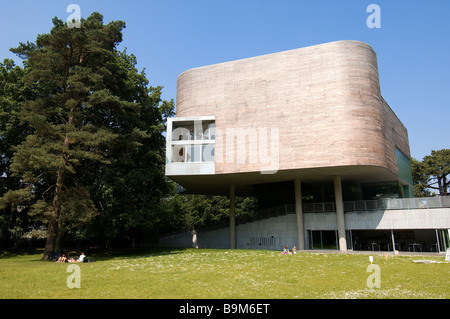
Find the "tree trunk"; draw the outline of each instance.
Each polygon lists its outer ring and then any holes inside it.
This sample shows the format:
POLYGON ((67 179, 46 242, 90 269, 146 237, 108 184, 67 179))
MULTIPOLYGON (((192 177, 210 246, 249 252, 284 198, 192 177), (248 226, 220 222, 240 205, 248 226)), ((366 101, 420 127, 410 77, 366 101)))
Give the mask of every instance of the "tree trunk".
MULTIPOLYGON (((63 190, 63 173, 59 170, 57 173, 57 177, 54 196, 53 201, 53 212, 49 222, 49 224, 44 254, 42 258, 44 260, 48 260, 52 252, 58 249, 62 248, 56 245, 60 242, 59 237, 61 235, 59 227, 59 221, 61 213, 61 209, 59 201, 63 190)), ((68 125, 72 125, 74 119, 73 112, 75 108, 74 106, 71 110, 71 114, 68 120, 68 125)), ((63 151, 62 155, 64 161, 64 165, 67 165, 70 155, 65 155, 63 151)), ((70 143, 69 137, 66 136, 64 140, 64 144, 67 148, 70 143)))
POLYGON ((49 260, 51 253, 55 251, 59 233, 59 221, 61 210, 59 200, 62 190, 62 173, 58 171, 54 198, 53 199, 53 212, 50 218, 49 225, 47 233, 46 243, 44 253, 42 260, 49 260))
POLYGON ((441 196, 448 196, 448 188, 449 184, 446 177, 448 175, 444 174, 442 177, 442 183, 443 193, 441 193, 441 196))
POLYGON ((56 240, 58 225, 58 221, 55 215, 56 214, 54 211, 49 222, 45 247, 44 254, 42 258, 42 260, 48 260, 51 258, 51 254, 56 248, 56 240))

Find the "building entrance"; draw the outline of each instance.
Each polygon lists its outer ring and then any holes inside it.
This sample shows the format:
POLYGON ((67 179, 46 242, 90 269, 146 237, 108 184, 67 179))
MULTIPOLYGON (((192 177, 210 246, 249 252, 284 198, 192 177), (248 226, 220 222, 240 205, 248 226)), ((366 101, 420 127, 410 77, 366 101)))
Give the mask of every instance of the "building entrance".
POLYGON ((396 250, 400 251, 421 252, 441 252, 446 250, 449 246, 449 231, 445 229, 438 230, 434 229, 403 229, 399 230, 352 230, 351 233, 353 250, 380 251, 392 251, 396 250))
POLYGON ((310 249, 338 249, 338 237, 337 230, 311 230, 309 231, 310 243, 310 249))

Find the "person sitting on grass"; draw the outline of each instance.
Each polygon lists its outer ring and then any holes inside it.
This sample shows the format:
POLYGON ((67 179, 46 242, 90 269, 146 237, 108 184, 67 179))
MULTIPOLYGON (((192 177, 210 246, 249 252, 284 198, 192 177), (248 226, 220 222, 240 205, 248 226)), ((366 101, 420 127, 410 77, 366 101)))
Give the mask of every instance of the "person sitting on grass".
POLYGON ((80 256, 79 257, 78 262, 87 262, 87 259, 84 253, 82 252, 80 256))
POLYGON ((77 260, 72 257, 71 256, 68 260, 69 263, 74 263, 79 262, 77 260))
POLYGON ((62 263, 67 262, 67 257, 64 253, 61 257, 60 256, 56 262, 60 262, 62 263))
POLYGON ((71 263, 87 262, 88 260, 83 252, 82 252, 78 259, 71 258, 67 261, 71 263))
POLYGON ((285 245, 283 252, 280 254, 291 254, 291 252, 289 250, 287 245, 285 245))

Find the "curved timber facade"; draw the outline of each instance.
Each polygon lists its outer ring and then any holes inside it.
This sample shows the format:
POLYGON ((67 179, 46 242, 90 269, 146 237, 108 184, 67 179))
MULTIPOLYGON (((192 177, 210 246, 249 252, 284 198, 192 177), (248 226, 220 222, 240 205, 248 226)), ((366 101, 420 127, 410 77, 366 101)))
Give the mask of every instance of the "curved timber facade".
MULTIPOLYGON (((191 69, 179 74, 177 86, 176 117, 168 120, 166 155, 166 175, 175 181, 188 193, 229 195, 231 199, 229 237, 227 241, 233 249, 243 239, 237 235, 234 208, 234 196, 256 196, 261 210, 289 206, 295 214, 294 227, 296 235, 289 241, 296 242, 299 249, 311 248, 313 238, 332 238, 335 231, 336 245, 340 250, 353 249, 352 228, 358 236, 366 236, 367 229, 357 229, 352 219, 370 220, 376 215, 358 214, 348 215, 348 202, 374 203, 387 198, 405 198, 414 197, 410 164, 410 150, 407 130, 381 95, 376 53, 369 44, 357 41, 339 41, 191 69), (331 211, 304 211, 306 207, 334 207, 331 211)), ((427 225, 427 229, 440 229, 447 239, 450 221, 448 208, 442 207, 445 217, 442 223, 427 225)), ((247 238, 269 238, 265 241, 274 243, 269 222, 262 237, 255 234, 247 238)), ((389 230, 402 229, 403 223, 392 225, 389 230)), ((372 221, 368 229, 381 230, 372 221)), ((377 213, 378 218, 383 219, 383 210, 377 213)))

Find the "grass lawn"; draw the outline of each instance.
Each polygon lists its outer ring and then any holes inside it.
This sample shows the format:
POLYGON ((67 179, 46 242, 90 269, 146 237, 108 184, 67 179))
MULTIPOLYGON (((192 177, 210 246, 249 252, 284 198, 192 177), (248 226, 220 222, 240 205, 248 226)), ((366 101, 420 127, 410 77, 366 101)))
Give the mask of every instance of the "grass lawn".
POLYGON ((67 272, 68 263, 63 264, 41 261, 41 250, 27 253, 0 252, 0 298, 22 299, 83 298, 96 299, 105 298, 124 299, 122 298, 144 299, 148 298, 181 299, 246 299, 349 298, 407 298, 450 298, 450 263, 444 261, 444 257, 388 256, 387 262, 384 256, 374 255, 374 263, 380 267, 380 288, 367 288, 367 279, 373 273, 366 270, 370 264, 368 255, 302 252, 295 255, 282 255, 277 251, 248 250, 178 249, 132 249, 122 252, 86 252, 87 257, 95 258, 97 262, 77 264, 80 268, 80 288, 67 288, 67 278, 73 273, 67 272), (418 263, 417 260, 433 260, 437 263, 418 263))

